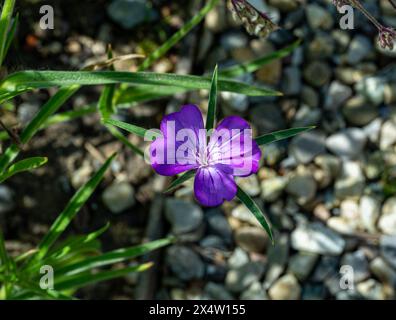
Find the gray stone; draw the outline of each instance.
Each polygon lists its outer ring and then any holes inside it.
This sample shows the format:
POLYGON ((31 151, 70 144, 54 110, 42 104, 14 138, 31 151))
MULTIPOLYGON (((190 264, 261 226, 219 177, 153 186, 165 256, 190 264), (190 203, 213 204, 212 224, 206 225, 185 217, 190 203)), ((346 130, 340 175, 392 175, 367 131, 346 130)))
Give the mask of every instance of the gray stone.
POLYGON ((303 127, 319 125, 317 124, 321 121, 322 113, 320 109, 315 107, 311 107, 304 105, 302 105, 298 110, 293 120, 292 127, 303 127))
MULTIPOLYGON (((327 279, 331 279, 331 281, 325 284, 329 288, 329 284, 333 282, 334 280, 339 278, 339 258, 336 256, 322 256, 315 269, 314 270, 311 280, 317 282, 323 282, 327 279)), ((340 290, 339 284, 339 280, 336 284, 337 290, 340 290)))
POLYGON ((396 144, 396 120, 391 119, 384 122, 381 129, 380 145, 380 149, 382 150, 386 150, 387 149, 395 144, 396 144))
POLYGON ((227 290, 225 287, 219 284, 212 282, 208 282, 205 286, 204 291, 211 299, 216 300, 233 300, 234 298, 227 290))
POLYGON ((172 227, 172 233, 179 235, 185 233, 191 232, 199 228, 199 227, 203 222, 204 217, 202 209, 198 206, 192 203, 182 200, 170 198, 166 200, 165 207, 165 215, 167 219, 170 223, 172 227))
POLYGON ((381 237, 380 244, 381 254, 387 263, 395 269, 396 269, 396 235, 391 236, 387 235, 385 235, 381 237))
POLYGON ((281 195, 287 184, 287 178, 282 176, 277 176, 275 177, 270 177, 262 181, 261 184, 262 191, 261 196, 263 200, 270 202, 276 201, 281 195))
POLYGON ((257 196, 261 193, 261 189, 256 175, 252 175, 248 177, 236 177, 235 181, 236 181, 239 186, 247 193, 252 197, 256 197, 257 196))
POLYGON ((327 84, 330 80, 332 75, 332 71, 329 66, 329 65, 323 62, 319 61, 313 61, 306 66, 304 70, 304 77, 307 82, 312 86, 317 87, 321 87, 327 84))
POLYGON ((387 262, 382 258, 380 257, 376 257, 375 259, 370 262, 370 270, 372 273, 374 275, 384 283, 390 286, 391 287, 395 287, 396 285, 396 270, 391 268, 387 262))
POLYGON ((3 184, 1 185, 0 186, 0 216, 10 211, 15 207, 14 196, 14 192, 7 186, 3 184))
POLYGON ((232 230, 226 218, 222 212, 220 210, 216 209, 211 209, 206 213, 206 217, 208 224, 209 228, 209 232, 219 236, 227 243, 231 243, 232 241, 232 230))
POLYGON ((268 259, 267 257, 268 263, 267 270, 264 283, 265 288, 268 289, 279 277, 284 271, 289 255, 289 240, 287 235, 283 234, 277 238, 275 245, 269 248, 268 253, 268 259))
POLYGON ((367 77, 363 79, 356 84, 355 89, 358 93, 364 96, 372 103, 377 106, 384 102, 384 98, 385 84, 385 80, 379 77, 375 77, 373 76, 371 77, 367 77))
POLYGON ((382 208, 382 212, 378 222, 378 228, 384 233, 390 235, 396 235, 396 197, 392 197, 388 199, 387 199, 382 208))
POLYGON ((380 215, 380 211, 381 205, 380 201, 376 198, 372 196, 368 195, 364 195, 360 200, 360 217, 362 225, 367 231, 371 233, 375 233, 376 231, 376 224, 380 215))
POLYGON ((366 37, 361 35, 356 35, 353 39, 349 47, 347 54, 347 60, 349 64, 354 65, 360 62, 364 59, 369 55, 371 54, 373 47, 370 40, 366 37))
POLYGON ((324 104, 325 109, 332 110, 336 110, 346 102, 352 95, 352 89, 348 86, 345 85, 338 81, 334 81, 330 84, 325 100, 325 106, 324 104))
POLYGON ((329 229, 324 226, 323 224, 315 222, 308 225, 301 224, 292 232, 291 239, 291 243, 292 247, 296 250, 309 252, 317 254, 330 255, 338 255, 342 253, 345 247, 345 240, 336 233, 329 229))
POLYGON ((333 153, 341 157, 350 159, 354 159, 361 154, 366 143, 367 138, 363 130, 356 128, 349 128, 334 134, 327 138, 326 143, 327 148, 333 153))
POLYGON ((337 179, 335 183, 335 194, 336 198, 341 199, 352 197, 360 197, 362 193, 365 186, 365 178, 360 165, 356 162, 348 161, 343 162, 340 176, 337 179))
POLYGON ((284 129, 285 127, 285 123, 283 115, 281 110, 278 105, 269 104, 265 105, 261 105, 253 108, 250 116, 252 122, 258 130, 260 134, 264 134, 284 129))
POLYGON ((243 249, 249 252, 263 252, 267 245, 268 241, 268 237, 266 233, 262 228, 250 227, 244 227, 237 230, 235 236, 235 243, 243 249))
POLYGON ((109 208, 112 213, 117 214, 131 207, 135 204, 135 200, 134 195, 135 193, 132 185, 127 182, 114 182, 113 184, 106 188, 102 195, 102 199, 107 208, 109 208))
POLYGON ((306 15, 309 26, 314 30, 318 29, 319 28, 327 30, 331 29, 333 25, 334 21, 332 16, 330 12, 321 6, 317 4, 308 4, 306 8, 306 15))
POLYGON ((288 273, 291 273, 295 275, 298 280, 302 281, 306 280, 309 275, 312 271, 318 259, 318 255, 309 253, 300 252, 291 257, 289 261, 288 273))
POLYGON ((194 279, 201 279, 204 275, 205 270, 205 266, 198 254, 189 248, 184 246, 175 245, 168 248, 166 254, 166 260, 167 264, 171 269, 176 276, 180 279, 186 281, 194 279))
POLYGON ((241 267, 249 262, 249 257, 247 253, 242 249, 238 247, 236 247, 234 251, 228 260, 228 265, 230 269, 236 269, 241 267))
POLYGON ((241 300, 267 300, 268 298, 264 289, 262 285, 259 281, 255 281, 244 291, 242 293, 240 297, 241 300))
POLYGON ((241 292, 247 288, 253 283, 260 280, 264 272, 265 267, 263 263, 259 262, 250 262, 236 269, 233 269, 228 272, 225 280, 226 288, 232 292, 238 293, 241 292))
POLYGON ((345 254, 342 259, 341 261, 341 265, 346 266, 344 265, 349 266, 353 268, 354 274, 353 280, 356 283, 360 282, 366 279, 370 276, 369 268, 369 264, 365 254, 362 250, 359 250, 352 253, 345 254))
POLYGON ((325 136, 322 132, 316 131, 311 131, 303 133, 294 138, 291 143, 289 151, 296 159, 299 163, 306 164, 310 162, 318 155, 325 152, 325 136))
POLYGON ((248 46, 248 38, 246 34, 241 32, 228 32, 221 37, 220 42, 221 46, 226 50, 230 50, 239 48, 243 48, 248 46))
POLYGON ((116 22, 126 29, 131 29, 140 24, 144 22, 148 22, 152 21, 157 17, 157 13, 151 9, 147 1, 145 0, 113 0, 108 7, 107 11, 110 17, 116 22))
POLYGON ((308 203, 314 199, 317 189, 316 182, 310 172, 305 170, 303 171, 298 170, 293 174, 292 174, 287 184, 286 191, 293 196, 294 196, 298 204, 303 205, 308 203))
POLYGON ((282 80, 282 92, 286 95, 295 95, 299 93, 300 93, 302 84, 301 79, 301 72, 299 68, 295 67, 288 67, 286 68, 285 68, 282 80))
POLYGON ((269 296, 272 300, 296 300, 300 298, 301 293, 301 289, 299 284, 295 276, 290 274, 286 274, 274 283, 274 285, 270 288, 268 292, 269 296))
POLYGON ((373 279, 369 279, 365 281, 358 284, 357 284, 356 288, 358 293, 362 295, 363 297, 369 300, 384 300, 386 299, 386 295, 382 284, 381 284, 377 281, 373 279))
POLYGON ((359 126, 363 126, 368 124, 378 116, 378 111, 377 107, 367 102, 363 96, 359 95, 348 100, 344 105, 342 109, 342 112, 348 122, 353 125, 359 126))

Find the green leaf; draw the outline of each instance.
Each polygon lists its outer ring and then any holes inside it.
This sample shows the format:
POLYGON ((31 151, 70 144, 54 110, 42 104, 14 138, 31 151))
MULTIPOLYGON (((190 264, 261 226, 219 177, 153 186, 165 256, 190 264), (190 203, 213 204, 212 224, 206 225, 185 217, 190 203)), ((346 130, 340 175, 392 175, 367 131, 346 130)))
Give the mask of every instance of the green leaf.
MULTIPOLYGON (((150 85, 154 86, 152 91, 155 91, 157 86, 170 86, 184 88, 190 90, 210 89, 211 83, 211 79, 203 76, 183 75, 163 73, 143 72, 136 72, 98 71, 22 71, 10 75, 0 83, 0 102, 10 98, 16 96, 15 92, 24 92, 34 89, 47 88, 59 86, 82 85, 102 85, 124 83, 150 85)), ((276 96, 281 95, 281 93, 261 87, 253 86, 240 82, 229 80, 219 80, 218 85, 220 91, 225 91, 243 94, 250 96, 276 96)))
POLYGON ((7 39, 4 51, 6 55, 8 52, 14 38, 18 24, 19 24, 19 14, 17 14, 15 18, 13 20, 11 25, 10 30, 8 34, 7 39))
POLYGON ((208 110, 206 126, 206 130, 210 130, 214 128, 216 117, 217 94, 218 80, 218 68, 216 64, 215 70, 214 70, 212 79, 210 92, 209 97, 208 110))
POLYGON ((5 58, 7 52, 6 51, 7 44, 9 32, 10 32, 10 25, 13 14, 13 12, 15 4, 15 0, 5 0, 3 6, 2 12, 0 18, 0 66, 1 66, 5 58))
POLYGON ((252 73, 258 70, 263 66, 273 61, 274 60, 282 58, 288 56, 295 49, 300 45, 301 41, 299 40, 287 47, 277 51, 254 60, 226 68, 219 71, 220 78, 221 77, 234 78, 248 73, 252 73))
POLYGON ((90 180, 78 190, 69 202, 66 207, 53 224, 48 232, 44 238, 41 242, 38 247, 39 251, 37 253, 31 261, 38 261, 45 257, 51 247, 68 226, 75 216, 80 210, 81 208, 90 197, 103 178, 107 170, 116 156, 116 153, 110 157, 90 180))
POLYGON ((142 64, 139 68, 139 71, 142 71, 148 68, 157 60, 163 56, 176 44, 190 32, 194 27, 200 23, 207 13, 215 7, 219 0, 210 0, 196 15, 177 32, 170 38, 159 48, 152 53, 142 64))
POLYGON ((109 280, 116 278, 122 277, 130 273, 139 272, 143 272, 147 270, 152 267, 153 263, 146 263, 141 265, 125 268, 117 270, 104 271, 95 273, 93 272, 81 274, 77 274, 74 276, 68 277, 63 280, 59 282, 55 280, 55 288, 57 291, 61 291, 73 289, 77 289, 85 286, 91 284, 109 280))
POLYGON ((8 256, 5 245, 5 242, 2 231, 0 229, 0 266, 5 266, 6 272, 9 272, 11 268, 9 256, 8 256))
POLYGON ((267 219, 264 214, 250 196, 238 186, 237 196, 240 201, 250 210, 259 222, 264 229, 265 229, 271 240, 273 244, 274 242, 272 228, 270 223, 267 219))
POLYGON ((135 258, 162 247, 170 244, 175 239, 171 238, 154 241, 140 245, 128 248, 124 248, 105 253, 101 255, 93 257, 88 258, 84 260, 64 267, 56 270, 58 275, 64 275, 68 277, 75 274, 80 273, 91 270, 91 269, 98 268, 118 263, 135 258))
POLYGON ((191 170, 184 173, 170 184, 170 185, 164 192, 164 193, 168 193, 173 191, 174 190, 179 186, 190 179, 194 177, 196 173, 196 170, 191 170))
POLYGON ((131 133, 144 138, 148 130, 144 128, 140 127, 120 121, 112 119, 103 119, 104 124, 111 125, 118 127, 131 133))
POLYGON ((283 130, 266 134, 256 138, 255 139, 258 145, 265 145, 273 142, 278 141, 289 138, 301 133, 311 130, 315 128, 315 125, 310 127, 293 128, 289 129, 283 130))
MULTIPOLYGON (((73 86, 69 87, 62 88, 52 97, 48 100, 33 119, 21 133, 20 138, 22 144, 27 144, 30 140, 40 129, 48 118, 52 115, 80 88, 79 86, 73 86)), ((6 149, 6 151, 0 156, 0 173, 3 173, 17 156, 20 152, 19 147, 15 144, 13 144, 6 149)))
MULTIPOLYGON (((101 114, 102 118, 107 119, 114 113, 114 100, 115 88, 116 90, 115 84, 110 84, 105 86, 99 100, 98 107, 101 114)), ((113 58, 113 54, 111 48, 109 48, 108 53, 108 59, 112 59, 113 58)), ((113 71, 114 71, 114 68, 112 64, 109 69, 113 71)))
POLYGON ((30 171, 42 166, 47 163, 48 159, 45 157, 33 157, 31 158, 25 159, 18 162, 10 166, 4 174, 0 176, 0 183, 4 182, 6 180, 16 174, 27 171, 30 171))
POLYGON ((132 143, 116 128, 110 125, 106 125, 106 127, 112 135, 120 141, 126 146, 133 152, 143 157, 144 157, 144 151, 142 150, 137 146, 132 143))

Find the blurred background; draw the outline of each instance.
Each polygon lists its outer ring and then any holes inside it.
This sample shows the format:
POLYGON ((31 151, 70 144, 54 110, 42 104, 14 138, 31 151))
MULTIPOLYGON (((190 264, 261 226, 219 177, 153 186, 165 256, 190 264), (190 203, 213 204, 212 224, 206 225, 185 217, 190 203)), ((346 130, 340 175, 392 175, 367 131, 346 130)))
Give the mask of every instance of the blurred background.
MULTIPOLYGON (((48 156, 49 164, 31 173, 19 174, 0 186, 0 224, 4 231, 8 249, 15 255, 34 247, 74 193, 97 169, 106 157, 116 151, 122 150, 106 179, 76 219, 68 233, 75 234, 96 230, 110 220, 111 228, 101 238, 104 251, 174 234, 179 237, 179 242, 149 256, 156 266, 145 273, 81 289, 78 297, 89 299, 394 299, 396 285, 396 50, 384 50, 377 46, 377 30, 355 9, 354 30, 341 30, 339 24, 340 16, 330 0, 250 0, 257 8, 266 12, 282 29, 273 33, 266 39, 249 36, 239 22, 234 20, 224 1, 208 14, 204 22, 153 67, 153 71, 192 74, 211 73, 216 63, 221 67, 251 60, 287 46, 301 38, 301 45, 286 58, 274 61, 240 80, 264 85, 284 92, 283 97, 251 98, 236 94, 222 93, 220 99, 221 115, 238 114, 250 120, 257 135, 292 127, 315 125, 317 129, 280 143, 274 143, 264 148, 264 158, 259 174, 238 181, 260 205, 273 223, 276 233, 274 247, 248 210, 236 201, 211 209, 200 208, 193 198, 190 184, 169 195, 161 193, 171 180, 156 175, 148 164, 125 147, 101 126, 98 114, 93 113, 79 119, 54 125, 40 132, 26 148, 25 156, 48 156)), ((8 72, 30 69, 78 70, 87 65, 105 59, 107 45, 111 44, 115 55, 134 53, 148 54, 162 44, 204 5, 206 1, 91 0, 45 1, 21 0, 16 3, 21 21, 14 46, 6 61, 8 72), (54 6, 55 30, 40 30, 40 7, 45 4, 54 6)), ((208 92, 193 92, 143 104, 129 105, 118 112, 123 120, 149 128, 157 128, 164 113, 176 111, 183 103, 196 103, 205 111, 208 92)), ((15 100, 15 108, 1 116, 23 128, 53 92, 44 90, 23 95, 15 100)), ((386 25, 396 27, 396 13, 387 0, 361 1, 371 13, 386 25)), ((101 88, 84 87, 61 110, 77 110, 98 101, 101 88)), ((116 62, 116 70, 137 71, 138 60, 116 62)), ((131 141, 143 145, 138 138, 130 136, 131 141)), ((3 150, 10 142, 2 141, 3 150)))

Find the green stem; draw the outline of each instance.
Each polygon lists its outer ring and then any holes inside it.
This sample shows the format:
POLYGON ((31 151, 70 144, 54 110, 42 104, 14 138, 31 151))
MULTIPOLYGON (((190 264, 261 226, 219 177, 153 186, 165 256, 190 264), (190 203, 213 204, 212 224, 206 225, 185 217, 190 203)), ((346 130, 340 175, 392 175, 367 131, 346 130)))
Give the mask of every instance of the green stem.
POLYGON ((7 42, 9 28, 11 19, 12 19, 13 12, 16 0, 5 0, 3 7, 3 8, 0 19, 0 66, 1 66, 4 60, 6 53, 5 51, 7 42))

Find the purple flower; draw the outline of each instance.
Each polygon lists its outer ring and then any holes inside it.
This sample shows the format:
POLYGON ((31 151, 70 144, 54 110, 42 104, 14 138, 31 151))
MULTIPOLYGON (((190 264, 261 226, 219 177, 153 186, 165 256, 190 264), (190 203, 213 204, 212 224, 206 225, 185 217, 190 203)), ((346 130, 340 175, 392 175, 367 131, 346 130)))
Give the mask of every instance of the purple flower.
POLYGON ((151 165, 158 174, 166 176, 171 176, 191 170, 196 170, 194 185, 195 197, 201 205, 210 207, 220 205, 226 200, 231 201, 237 194, 237 186, 234 179, 235 176, 245 177, 258 172, 261 149, 252 138, 252 131, 249 124, 243 119, 237 116, 231 116, 224 118, 209 136, 205 129, 202 114, 196 105, 186 105, 178 112, 172 113, 164 117, 161 123, 160 128, 162 134, 150 145, 150 157, 151 165))

